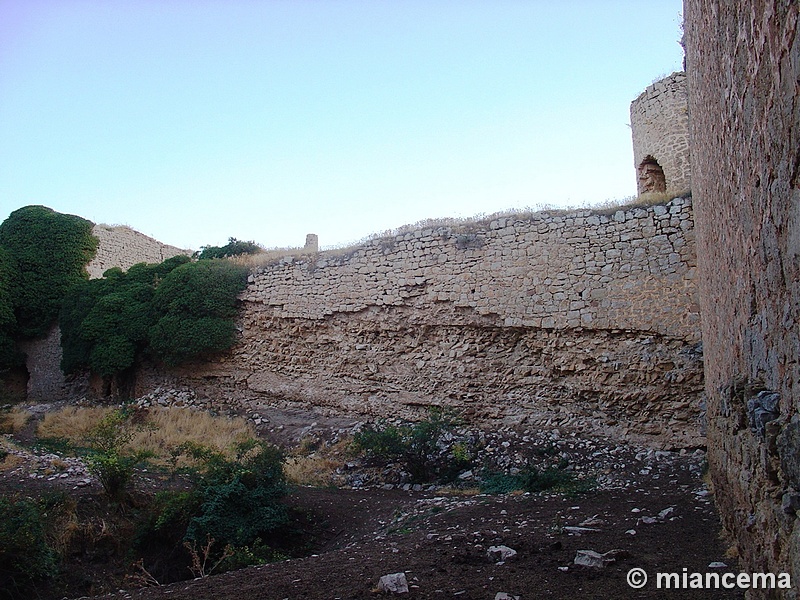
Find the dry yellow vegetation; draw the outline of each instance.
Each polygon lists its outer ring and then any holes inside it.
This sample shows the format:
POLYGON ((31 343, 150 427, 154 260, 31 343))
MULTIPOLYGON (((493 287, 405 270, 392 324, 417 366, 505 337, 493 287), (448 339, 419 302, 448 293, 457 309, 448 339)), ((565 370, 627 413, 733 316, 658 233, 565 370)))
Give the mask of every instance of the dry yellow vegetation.
POLYGON ((17 407, 0 412, 0 433, 4 433, 13 434, 23 428, 31 416, 31 413, 23 409, 17 407))
MULTIPOLYGON (((236 443, 256 436, 254 427, 242 418, 217 417, 205 412, 185 408, 171 407, 137 411, 131 418, 132 438, 126 445, 127 450, 151 453, 158 464, 167 460, 174 449, 188 442, 199 444, 227 454, 236 443)), ((39 438, 62 438, 77 446, 84 444, 94 428, 115 409, 108 407, 77 407, 71 406, 45 415, 38 427, 37 434, 39 438)))

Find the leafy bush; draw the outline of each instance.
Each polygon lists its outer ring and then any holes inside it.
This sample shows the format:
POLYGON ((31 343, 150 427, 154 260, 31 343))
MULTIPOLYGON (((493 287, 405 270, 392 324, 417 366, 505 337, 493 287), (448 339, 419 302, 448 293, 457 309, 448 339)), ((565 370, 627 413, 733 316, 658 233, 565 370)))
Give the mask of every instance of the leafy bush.
POLYGON ((17 328, 17 321, 15 313, 15 308, 11 291, 12 284, 16 275, 16 265, 11 254, 0 245, 0 370, 20 365, 22 361, 22 356, 17 350, 15 339, 17 328))
POLYGON ((171 365, 176 364, 229 348, 235 340, 235 328, 233 320, 236 315, 238 294, 247 286, 247 268, 225 261, 200 261, 178 267, 167 276, 156 289, 153 299, 153 308, 160 318, 150 330, 149 339, 152 351, 158 358, 171 365))
POLYGON ((452 413, 434 407, 429 413, 427 418, 415 424, 394 425, 383 423, 369 424, 354 436, 355 449, 374 459, 386 462, 398 461, 402 463, 415 482, 427 482, 435 480, 446 481, 453 478, 460 471, 469 467, 471 460, 467 446, 462 442, 453 443, 452 431, 459 422, 452 413))
POLYGON ((53 577, 57 570, 57 555, 48 545, 45 533, 45 523, 39 506, 34 500, 0 497, 0 598, 28 598, 33 587, 39 582, 53 577))
POLYGON ((194 485, 190 491, 166 492, 158 494, 155 509, 151 519, 138 534, 137 545, 141 550, 166 545, 172 554, 181 549, 185 558, 191 558, 192 566, 188 568, 198 576, 213 570, 217 572, 280 559, 284 556, 273 547, 280 544, 290 522, 289 511, 281 501, 287 490, 283 468, 283 457, 278 449, 262 441, 249 439, 236 445, 233 458, 228 458, 221 452, 194 442, 187 443, 174 451, 176 455, 185 453, 198 462, 198 466, 188 470, 194 485), (205 568, 199 568, 198 557, 205 568))
POLYGON ((591 482, 587 480, 578 480, 571 471, 567 471, 562 468, 552 467, 541 470, 529 465, 516 474, 498 472, 484 474, 481 484, 481 491, 490 494, 503 494, 515 491, 524 491, 534 493, 551 490, 572 494, 586 492, 591 486, 591 482))
MULTIPOLYGON (((46 334, 58 315, 63 297, 72 286, 87 278, 85 266, 94 256, 99 241, 92 234, 92 222, 76 216, 61 214, 43 206, 27 206, 13 212, 0 226, 0 245, 7 254, 0 269, 0 284, 5 280, 7 299, 0 299, 0 304, 7 303, 10 296, 16 321, 17 334, 24 338, 40 337, 46 334)), ((7 309, 0 308, 0 320, 8 321, 7 309)))
POLYGON ((237 295, 246 287, 247 269, 225 261, 203 261, 192 263, 188 257, 177 256, 157 265, 137 264, 126 273, 118 269, 109 269, 103 279, 88 281, 74 288, 65 298, 61 314, 63 358, 62 369, 68 374, 87 367, 97 374, 110 377, 122 373, 134 366, 141 357, 147 354, 172 365, 227 349, 235 340, 236 330, 233 321, 237 307, 237 295))
POLYGON ((148 347, 150 328, 155 324, 157 314, 153 306, 153 298, 156 288, 170 272, 189 261, 189 257, 177 256, 161 263, 151 265, 142 263, 132 266, 127 273, 117 268, 107 270, 103 278, 87 281, 75 286, 65 297, 60 316, 63 354, 62 369, 66 373, 72 373, 86 367, 103 376, 110 376, 131 368, 148 347))
POLYGON ((263 539, 289 523, 287 507, 278 501, 287 493, 283 466, 283 456, 278 449, 264 442, 250 439, 238 445, 235 459, 229 460, 216 453, 211 454, 207 469, 198 482, 198 492, 202 500, 199 514, 193 517, 187 529, 186 539, 202 542, 209 536, 219 543, 240 547, 251 544, 257 539, 263 539))
POLYGON ((86 439, 89 452, 87 459, 89 472, 97 477, 109 498, 116 500, 121 499, 134 472, 134 468, 144 460, 149 457, 150 453, 138 451, 126 451, 125 446, 135 435, 137 428, 130 422, 129 415, 118 409, 105 416, 90 432, 86 439))
POLYGON ((253 241, 241 241, 231 236, 227 245, 221 247, 211 246, 203 246, 201 252, 195 254, 195 257, 201 260, 208 259, 214 259, 231 257, 235 256, 239 256, 243 254, 257 254, 263 250, 253 241))

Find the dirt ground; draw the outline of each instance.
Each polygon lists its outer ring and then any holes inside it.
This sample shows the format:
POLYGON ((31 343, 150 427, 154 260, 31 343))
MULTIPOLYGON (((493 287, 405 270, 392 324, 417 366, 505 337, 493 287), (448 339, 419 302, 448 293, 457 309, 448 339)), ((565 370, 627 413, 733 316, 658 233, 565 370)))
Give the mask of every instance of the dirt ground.
MULTIPOLYGON (((744 598, 739 590, 659 589, 656 584, 657 573, 737 572, 736 560, 728 557, 710 492, 703 481, 704 457, 703 452, 660 452, 589 440, 562 431, 556 441, 579 471, 598 474, 597 486, 582 495, 526 494, 486 495, 433 486, 415 490, 408 485, 383 483, 365 475, 347 475, 358 487, 295 487, 285 502, 302 512, 308 551, 304 557, 164 586, 116 591, 103 599, 241 600, 295 600, 374 599, 382 597, 377 585, 384 574, 404 573, 410 590, 398 597, 442 599, 550 598, 555 599, 744 598), (607 555, 602 568, 574 564, 580 550, 607 555), (633 568, 643 569, 650 579, 642 589, 632 589, 625 578, 633 568), (488 551, 494 545, 513 549, 517 554, 504 561, 488 551)), ((0 490, 37 495, 57 486, 79 496, 81 504, 99 503, 100 487, 80 473, 68 477, 38 478, 30 466, 0 471, 0 490)), ((552 432, 509 432, 491 437, 491 443, 511 453, 522 440, 535 441, 538 436, 553 436, 552 432)), ((120 574, 97 568, 92 576, 99 579, 93 589, 107 591, 120 574)), ((317 415, 284 417, 284 423, 306 424, 317 415)), ((141 493, 158 486, 156 479, 140 478, 141 493)), ((291 427, 278 429, 284 443, 292 442, 291 427)), ((271 423, 278 423, 282 417, 272 414, 271 423)), ((87 565, 91 557, 77 558, 87 565)))

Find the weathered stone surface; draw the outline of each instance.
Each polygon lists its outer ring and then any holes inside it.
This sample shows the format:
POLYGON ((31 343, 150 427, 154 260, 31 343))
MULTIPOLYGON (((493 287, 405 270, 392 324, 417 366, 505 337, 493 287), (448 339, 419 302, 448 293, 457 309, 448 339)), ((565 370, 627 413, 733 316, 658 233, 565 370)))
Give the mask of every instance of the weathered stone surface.
POLYGON ((155 377, 140 374, 138 396, 158 386, 189 385, 201 396, 243 401, 261 398, 274 403, 298 404, 375 417, 419 418, 429 406, 451 406, 473 420, 547 427, 566 427, 621 439, 672 447, 702 446, 698 425, 702 372, 692 242, 684 233, 692 231, 691 198, 677 198, 665 206, 620 210, 618 218, 583 210, 564 215, 543 213, 471 225, 469 234, 442 227, 373 241, 344 253, 325 252, 259 268, 243 295, 238 345, 212 364, 194 365, 155 377), (656 217, 656 209, 688 226, 669 235, 656 217), (464 249, 463 235, 482 242, 464 249), (651 239, 645 239, 642 228, 652 223, 651 239), (664 260, 675 253, 677 262, 664 260))
POLYGON ((406 576, 404 572, 385 575, 380 578, 378 585, 378 590, 382 592, 397 594, 409 593, 409 589, 406 576))
POLYGON ((635 100, 631 103, 630 112, 635 166, 638 180, 638 193, 672 191, 677 192, 691 189, 691 176, 689 142, 689 126, 686 74, 678 71, 652 84, 635 100))
POLYGON ((92 234, 99 239, 99 244, 95 258, 86 266, 90 278, 100 278, 105 271, 113 267, 118 267, 126 270, 135 264, 143 262, 148 263, 160 263, 167 259, 177 255, 191 255, 191 250, 182 249, 162 243, 137 231, 125 226, 112 226, 99 224, 93 227, 92 234))
POLYGON ((517 555, 517 551, 505 545, 500 545, 498 546, 490 546, 487 551, 487 554, 490 560, 497 562, 505 562, 514 559, 517 555))
MULTIPOLYGON (((723 522, 737 541, 742 571, 790 572, 793 582, 800 581, 800 524, 782 510, 782 499, 797 478, 797 438, 790 422, 800 410, 800 145, 800 35, 800 6, 795 0, 686 0, 684 6, 692 161, 692 183, 697 229, 697 245, 706 376, 708 439, 710 470, 723 522), (779 392, 778 418, 767 424, 763 438, 748 427, 745 390, 761 388, 779 392)), ((752 598, 765 597, 760 591, 751 590, 752 598)), ((780 597, 796 597, 794 590, 780 597)))

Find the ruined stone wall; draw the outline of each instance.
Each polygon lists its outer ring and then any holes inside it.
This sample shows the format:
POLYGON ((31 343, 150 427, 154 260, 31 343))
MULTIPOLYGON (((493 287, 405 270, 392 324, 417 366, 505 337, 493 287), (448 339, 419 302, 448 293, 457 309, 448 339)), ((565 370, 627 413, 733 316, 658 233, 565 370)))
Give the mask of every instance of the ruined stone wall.
POLYGON ((800 208, 800 38, 798 32, 800 5, 794 0, 684 0, 693 171, 692 178, 696 212, 708 412, 709 463, 722 518, 738 545, 744 571, 791 572, 794 589, 780 597, 796 598, 800 574, 800 495, 800 208), (772 405, 776 396, 756 394, 762 390, 778 392, 780 400, 772 405))
POLYGON ((126 226, 95 225, 91 233, 100 240, 97 252, 94 258, 86 267, 90 278, 100 278, 107 269, 114 267, 118 267, 126 270, 135 264, 142 262, 149 263, 160 263, 167 259, 177 255, 190 255, 191 251, 164 244, 126 226))
MULTIPOLYGON (((152 238, 125 226, 95 225, 91 233, 100 240, 95 257, 86 267, 90 278, 100 278, 108 268, 119 267, 125 270, 139 262, 157 263, 179 254, 191 254, 190 250, 184 250, 164 244, 152 238)), ((26 356, 26 367, 29 375, 27 385, 27 397, 31 400, 51 400, 65 398, 70 392, 60 368, 61 355, 60 330, 57 325, 50 330, 46 338, 22 342, 20 349, 26 356)))
POLYGON ((678 193, 691 189, 691 175, 687 102, 686 74, 677 72, 654 83, 631 103, 630 111, 634 156, 634 164, 637 174, 637 188, 640 195, 649 191, 661 192, 666 190, 678 193), (649 189, 648 185, 653 185, 652 178, 657 176, 647 173, 651 157, 655 160, 663 171, 663 189, 656 183, 656 189, 649 189))
POLYGON ((470 227, 434 227, 374 241, 349 251, 288 258, 254 272, 244 296, 240 341, 232 351, 211 365, 195 365, 175 373, 179 381, 141 377, 141 393, 160 385, 188 385, 205 393, 251 401, 298 403, 377 416, 418 416, 427 405, 449 405, 476 419, 552 427, 561 426, 669 446, 702 445, 697 422, 702 379, 691 198, 677 198, 665 206, 635 207, 604 215, 587 211, 502 218, 470 227))

